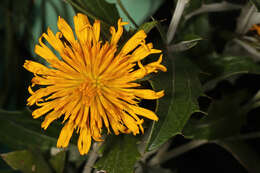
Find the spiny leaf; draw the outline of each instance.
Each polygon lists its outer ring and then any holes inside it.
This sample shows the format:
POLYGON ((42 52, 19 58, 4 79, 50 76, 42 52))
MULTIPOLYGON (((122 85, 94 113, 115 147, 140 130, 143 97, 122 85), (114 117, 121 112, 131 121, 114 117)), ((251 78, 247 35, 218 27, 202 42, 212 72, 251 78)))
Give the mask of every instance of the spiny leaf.
POLYGON ((183 133, 187 138, 202 139, 213 140, 228 137, 232 135, 239 134, 241 126, 245 123, 246 119, 246 111, 248 110, 241 106, 241 105, 246 99, 248 97, 248 93, 245 91, 241 91, 239 92, 235 92, 231 94, 225 95, 222 99, 213 101, 209 108, 208 115, 199 120, 190 120, 185 127, 183 133))
POLYGON ((180 134, 186 123, 190 117, 192 113, 199 110, 197 101, 197 97, 202 94, 202 88, 200 82, 198 78, 198 74, 199 70, 185 57, 174 57, 174 59, 170 59, 170 57, 167 57, 168 70, 168 72, 158 75, 158 77, 152 80, 153 87, 157 90, 165 90, 165 96, 158 101, 158 108, 157 113, 159 117, 159 121, 154 123, 154 127, 152 131, 151 137, 148 141, 148 149, 153 150, 157 148, 172 137, 178 134, 180 134))

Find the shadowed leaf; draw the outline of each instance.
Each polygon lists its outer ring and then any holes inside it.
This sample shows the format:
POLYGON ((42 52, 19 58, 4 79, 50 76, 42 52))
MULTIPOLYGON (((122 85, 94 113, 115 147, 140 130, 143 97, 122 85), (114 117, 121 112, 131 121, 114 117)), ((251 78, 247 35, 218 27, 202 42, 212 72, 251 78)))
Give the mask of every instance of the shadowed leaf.
POLYGON ((1 128, 0 135, 0 141, 4 144, 11 148, 16 149, 22 149, 30 147, 35 147, 43 150, 47 150, 48 149, 52 146, 56 146, 57 139, 59 131, 60 131, 57 127, 56 125, 51 125, 45 132, 41 127, 41 122, 42 121, 33 119, 29 110, 26 109, 22 111, 8 111, 0 110, 0 124, 1 128))
POLYGON ((96 163, 95 167, 99 170, 105 170, 106 172, 113 173, 123 173, 121 172, 128 173, 133 173, 134 171, 134 165, 138 159, 139 159, 140 155, 137 149, 137 138, 127 135, 123 135, 125 136, 120 136, 108 137, 111 139, 108 139, 105 145, 103 157, 96 163))
POLYGON ((199 69, 194 65, 185 57, 172 57, 173 59, 166 57, 168 66, 167 68, 168 72, 159 75, 151 81, 153 86, 156 90, 165 90, 165 96, 161 99, 159 99, 158 104, 157 114, 159 117, 159 121, 154 123, 152 131, 151 137, 148 141, 148 150, 153 150, 157 148, 172 137, 178 134, 180 134, 183 128, 190 117, 192 113, 199 110, 197 99, 202 93, 202 88, 198 76, 199 69))
POLYGON ((24 151, 16 151, 3 154, 1 154, 1 156, 6 163, 15 170, 19 170, 23 172, 24 173, 52 173, 51 168, 49 167, 47 163, 41 155, 41 154, 26 150, 22 150, 24 151))
POLYGON ((245 107, 240 106, 245 100, 248 96, 247 92, 241 92, 235 92, 231 94, 225 96, 220 100, 215 100, 210 106, 208 111, 208 115, 205 116, 199 120, 190 120, 185 127, 183 133, 186 137, 190 138, 199 139, 204 139, 211 140, 228 137, 232 135, 238 134, 242 125, 246 123, 246 111, 245 107))

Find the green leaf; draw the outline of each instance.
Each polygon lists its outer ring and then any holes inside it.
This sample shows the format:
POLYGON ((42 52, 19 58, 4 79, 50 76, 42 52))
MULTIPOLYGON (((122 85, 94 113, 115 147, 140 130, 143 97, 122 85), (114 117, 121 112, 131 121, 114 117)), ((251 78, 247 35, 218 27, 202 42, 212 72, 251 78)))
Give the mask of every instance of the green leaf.
POLYGON ((104 0, 65 0, 68 2, 74 7, 76 11, 86 14, 92 21, 95 19, 99 19, 101 22, 101 33, 104 37, 108 39, 110 34, 109 31, 109 27, 112 26, 116 26, 117 22, 119 18, 119 15, 115 5, 110 3, 108 3, 104 0))
POLYGON ((147 35, 153 28, 157 26, 159 22, 155 20, 154 21, 148 22, 145 23, 140 26, 138 30, 144 30, 144 31, 147 35))
POLYGON ((256 7, 258 10, 259 12, 260 10, 260 0, 250 0, 256 7))
POLYGON ((171 52, 180 52, 185 51, 192 48, 197 45, 200 40, 202 40, 202 38, 196 35, 190 34, 192 35, 186 35, 183 41, 180 42, 176 44, 170 45, 168 49, 171 52))
POLYGON ((62 151, 60 152, 55 155, 51 157, 50 161, 49 161, 52 167, 55 171, 57 173, 63 173, 64 167, 65 165, 66 151, 62 151))
MULTIPOLYGON (((209 20, 208 14, 203 14, 193 18, 187 22, 185 20, 181 21, 180 25, 178 27, 178 31, 176 35, 175 42, 180 42, 184 40, 187 40, 187 37, 194 36, 196 36, 201 38, 204 40, 202 40, 198 43, 196 47, 193 48, 190 52, 190 57, 203 56, 204 54, 208 54, 212 52, 213 50, 211 40, 212 34, 211 36, 212 29, 209 20)), ((189 4, 195 2, 191 0, 189 4)))
POLYGON ((129 135, 121 135, 123 136, 118 136, 110 137, 107 141, 105 145, 104 152, 104 156, 96 163, 95 167, 99 170, 105 170, 106 172, 113 173, 123 173, 121 172, 128 173, 133 173, 134 171, 134 165, 136 162, 140 157, 140 155, 137 149, 137 138, 129 135))
MULTIPOLYGON (((121 0, 122 3, 124 7, 132 18, 133 18, 138 25, 140 25, 151 16, 155 13, 157 9, 161 6, 164 1, 165 0, 141 0, 143 1, 137 0, 121 0)), ((116 6, 119 12, 120 16, 121 18, 122 16, 123 21, 129 21, 129 20, 123 11, 119 6, 117 3, 117 6, 116 6)), ((112 3, 116 3, 118 1, 116 0, 105 0, 112 3)), ((132 28, 134 25, 130 24, 132 28)))
POLYGON ((159 117, 159 121, 154 123, 154 126, 152 130, 150 139, 148 141, 148 150, 153 150, 157 148, 164 143, 169 139, 174 136, 181 133, 183 128, 190 117, 192 113, 193 113, 199 110, 197 99, 202 93, 202 88, 198 76, 199 71, 197 67, 190 62, 187 58, 183 57, 169 57, 165 58, 167 64, 168 64, 167 68, 168 72, 157 75, 157 78, 153 79, 152 82, 153 87, 157 90, 165 90, 165 96, 158 101, 158 105, 157 114, 159 117))
POLYGON ((247 57, 229 56, 220 57, 216 56, 218 57, 211 57, 202 59, 202 66, 200 67, 205 68, 202 70, 210 75, 210 79, 203 85, 204 90, 209 90, 214 88, 218 82, 229 78, 236 75, 243 74, 249 74, 247 73, 254 74, 260 74, 260 66, 247 57))
POLYGON ((60 130, 54 122, 45 132, 41 127, 41 121, 33 119, 30 111, 26 109, 22 111, 8 111, 0 110, 0 124, 1 128, 0 133, 0 142, 11 148, 16 149, 21 149, 33 147, 45 150, 49 149, 52 146, 56 146, 58 134, 60 130))
POLYGON ((242 107, 241 104, 245 101, 248 96, 248 93, 244 91, 238 91, 240 92, 235 92, 231 94, 223 96, 223 99, 213 101, 209 108, 208 115, 199 120, 190 120, 185 127, 183 133, 185 137, 197 139, 202 139, 213 140, 228 137, 239 133, 241 127, 246 121, 246 114, 247 110, 246 107, 242 107))
POLYGON ((104 24, 108 26, 116 24, 118 19, 119 19, 119 15, 117 10, 114 4, 108 3, 104 0, 67 0, 68 2, 72 4, 73 7, 79 11, 84 13, 90 17, 92 20, 97 19, 101 20, 104 24))
POLYGON ((235 158, 246 168, 248 172, 253 173, 259 173, 260 171, 260 158, 256 151, 253 150, 247 143, 240 141, 218 141, 216 143, 224 148, 232 154, 234 158, 235 158))
POLYGON ((1 156, 6 163, 15 170, 19 170, 23 172, 24 173, 50 173, 52 172, 50 167, 48 165, 48 163, 47 163, 39 152, 36 153, 35 151, 21 150, 23 151, 16 151, 3 154, 1 154, 1 156))
POLYGON ((39 37, 44 33, 42 32, 46 32, 48 27, 50 27, 55 34, 58 30, 57 25, 58 16, 60 16, 66 20, 70 25, 71 26, 73 26, 73 17, 75 13, 73 9, 69 4, 64 1, 58 0, 38 0, 33 2, 34 5, 32 9, 31 15, 33 16, 31 20, 30 26, 32 39, 30 41, 30 49, 32 54, 35 55, 34 50, 35 44, 39 42, 38 41, 39 37))

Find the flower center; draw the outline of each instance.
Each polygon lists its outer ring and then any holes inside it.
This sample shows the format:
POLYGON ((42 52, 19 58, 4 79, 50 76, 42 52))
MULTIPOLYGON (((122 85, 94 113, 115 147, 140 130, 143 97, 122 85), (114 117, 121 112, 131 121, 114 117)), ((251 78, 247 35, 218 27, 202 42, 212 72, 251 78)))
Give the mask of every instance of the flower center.
MULTIPOLYGON (((82 94, 83 99, 85 100, 85 99, 89 100, 94 97, 98 94, 100 93, 100 89, 101 89, 103 85, 99 78, 97 77, 95 78, 87 78, 80 84, 78 90, 79 88, 79 90, 82 94)), ((87 100, 86 104, 88 102, 87 100)))

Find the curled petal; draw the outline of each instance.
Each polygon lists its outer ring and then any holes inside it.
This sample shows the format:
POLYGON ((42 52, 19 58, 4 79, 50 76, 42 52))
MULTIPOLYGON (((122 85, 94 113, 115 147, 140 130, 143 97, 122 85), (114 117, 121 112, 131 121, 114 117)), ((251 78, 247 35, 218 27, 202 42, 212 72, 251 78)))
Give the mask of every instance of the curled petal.
POLYGON ((152 43, 150 43, 146 45, 142 45, 135 50, 132 54, 129 60, 131 62, 135 62, 140 61, 146 57, 151 54, 160 53, 161 53, 161 50, 156 49, 152 49, 153 47, 152 43))
POLYGON ((110 28, 110 32, 112 35, 110 43, 113 45, 116 45, 118 42, 123 32, 123 26, 129 23, 125 22, 122 22, 122 19, 119 19, 118 22, 118 29, 116 32, 115 29, 116 28, 112 27, 110 28))
POLYGON ((139 45, 143 42, 146 37, 147 36, 143 30, 141 30, 139 31, 127 41, 123 48, 122 47, 120 54, 121 52, 124 56, 125 55, 132 51, 133 50, 139 45))

